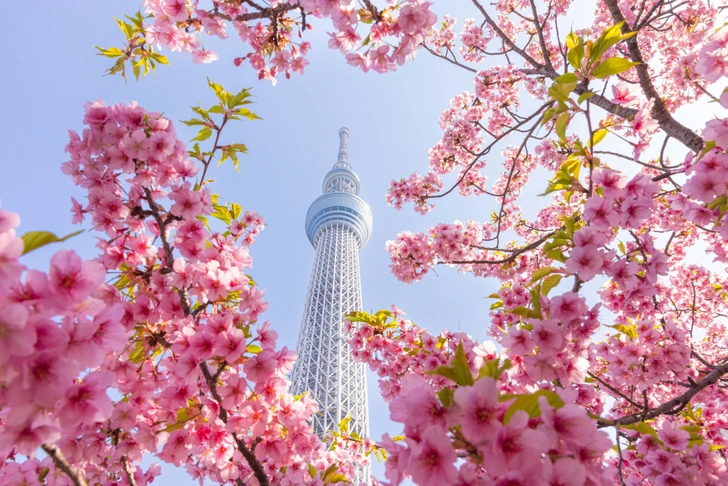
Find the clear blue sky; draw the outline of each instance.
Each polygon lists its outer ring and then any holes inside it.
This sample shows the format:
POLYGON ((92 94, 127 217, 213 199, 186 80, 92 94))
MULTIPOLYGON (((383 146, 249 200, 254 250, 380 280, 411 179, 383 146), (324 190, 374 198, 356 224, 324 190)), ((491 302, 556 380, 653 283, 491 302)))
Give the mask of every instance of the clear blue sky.
MULTIPOLYGON (((77 0, 73 2, 45 1, 34 13, 30 32, 27 5, 19 1, 4 5, 7 37, 16 47, 4 51, 1 87, 4 97, 0 136, 5 150, 0 181, 1 208, 21 213, 21 232, 43 229, 62 235, 78 229, 70 224, 70 196, 81 194, 60 171, 68 129, 81 130, 83 102, 103 98, 108 104, 136 100, 148 109, 163 112, 173 120, 190 118, 192 104, 212 105, 213 97, 206 85, 207 76, 231 90, 252 86, 256 111, 264 120, 237 124, 228 134, 230 140, 246 143, 251 154, 242 159, 241 175, 228 165, 214 170, 214 190, 227 200, 261 212, 269 225, 251 250, 254 260, 252 275, 267 292, 270 309, 265 316, 280 334, 280 344, 295 348, 314 252, 304 233, 304 217, 309 204, 320 194, 322 178, 336 160, 339 127, 350 127, 350 161, 362 180, 362 194, 375 215, 373 236, 361 256, 364 307, 369 311, 396 304, 416 322, 436 333, 442 328, 461 329, 484 340, 489 302, 482 298, 495 290, 495 283, 458 274, 450 268, 441 268, 422 282, 411 286, 400 283, 390 274, 384 243, 403 229, 421 231, 440 221, 486 219, 494 207, 486 199, 465 201, 458 197, 443 202, 433 214, 423 218, 410 210, 398 212, 387 206, 384 196, 392 179, 427 169, 427 149, 439 139, 438 117, 453 95, 472 87, 472 78, 421 52, 417 60, 389 75, 364 74, 346 65, 341 54, 326 47, 326 26, 319 21, 309 39, 313 45, 305 75, 281 80, 276 87, 258 80, 251 69, 233 67, 232 58, 240 54, 241 45, 233 39, 214 45, 222 60, 200 67, 174 53, 170 57, 173 66, 165 66, 139 83, 102 75, 110 60, 95 55, 94 46, 121 45, 121 34, 111 17, 137 11, 136 1, 103 0, 77 0)), ((399 433, 402 428, 389 422, 386 405, 380 400, 375 376, 369 375, 371 434, 377 440, 384 432, 399 433)), ((87 233, 66 243, 87 258, 95 256, 94 237, 87 233)), ((32 253, 25 259, 28 265, 43 269, 58 245, 32 253)), ((181 474, 166 474, 154 484, 189 484, 181 474)), ((459 19, 471 14, 469 2, 462 0, 459 19)), ((178 123, 181 140, 189 140, 194 134, 178 123)), ((383 467, 375 465, 374 471, 382 478, 383 467)))

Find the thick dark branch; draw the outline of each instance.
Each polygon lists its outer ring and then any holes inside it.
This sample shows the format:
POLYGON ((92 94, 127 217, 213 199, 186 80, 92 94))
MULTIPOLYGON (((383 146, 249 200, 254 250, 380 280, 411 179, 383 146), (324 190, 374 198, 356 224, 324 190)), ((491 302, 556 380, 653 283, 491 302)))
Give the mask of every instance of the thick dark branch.
POLYGON ((260 19, 269 19, 275 22, 280 15, 286 12, 300 8, 298 4, 282 3, 275 7, 261 8, 259 11, 250 13, 243 14, 236 16, 227 15, 219 12, 215 13, 210 13, 211 16, 216 16, 225 20, 232 21, 239 21, 243 22, 260 19))
POLYGON ((380 22, 382 19, 381 14, 374 4, 369 0, 362 0, 368 11, 372 14, 373 18, 376 22, 380 22))
POLYGON ((122 455, 121 459, 124 472, 125 472, 129 485, 130 486, 137 486, 135 479, 125 455, 122 455))
MULTIPOLYGON (((652 115, 666 133, 676 139, 695 152, 702 150, 704 143, 701 137, 680 123, 672 117, 652 82, 648 67, 643 58, 637 40, 637 35, 626 40, 627 45, 631 60, 638 63, 635 67, 638 75, 640 85, 647 98, 654 100, 652 115)), ((616 24, 623 21, 622 30, 624 35, 632 32, 619 7, 618 0, 603 0, 616 24)))
POLYGON ((66 474, 70 479, 74 486, 87 486, 87 482, 81 473, 73 468, 69 463, 59 448, 54 444, 43 444, 42 448, 52 460, 55 466, 66 474))
POLYGON ((724 375, 728 372, 728 362, 725 362, 721 365, 716 367, 702 379, 694 384, 688 391, 657 407, 643 412, 622 417, 615 421, 603 419, 598 420, 598 427, 601 428, 609 426, 624 425, 628 425, 654 418, 664 414, 672 414, 676 413, 686 406, 695 395, 704 389, 714 384, 724 375))
MULTIPOLYGON (((539 21, 537 9, 536 5, 534 0, 530 0, 530 2, 534 18, 533 22, 537 30, 540 46, 543 56, 545 64, 546 69, 553 70, 553 66, 550 57, 550 53, 546 44, 545 38, 543 32, 543 25, 539 21)), ((544 19, 544 25, 548 20, 548 15, 546 15, 544 19)))
MULTIPOLYGON (((680 141, 686 146, 696 152, 701 150, 703 146, 702 138, 674 119, 665 106, 651 81, 648 70, 648 66, 644 63, 635 36, 626 41, 633 61, 642 63, 636 66, 641 86, 647 97, 655 100, 652 115, 666 133, 680 141)), ((485 19, 485 23, 489 24, 507 47, 521 56, 531 67, 522 69, 523 74, 540 75, 553 80, 560 75, 554 69, 535 60, 523 49, 516 45, 505 33, 488 13, 478 0, 472 0, 485 19)), ((633 117, 638 110, 623 107, 611 101, 602 95, 596 94, 589 99, 591 103, 619 117, 627 119, 633 117)), ((619 16, 614 21, 619 22, 624 19, 617 5, 617 0, 604 0, 612 13, 619 16), (616 9, 613 13, 612 6, 616 9)), ((579 95, 583 94, 588 90, 581 84, 573 91, 579 95)), ((623 29, 624 33, 632 32, 625 22, 623 29)))
MULTIPOLYGON (((172 248, 168 241, 167 228, 167 222, 161 217, 162 208, 154 201, 152 191, 146 187, 144 189, 147 202, 152 212, 152 215, 159 227, 160 231, 160 236, 165 254, 165 264, 170 271, 173 267, 173 261, 172 248)), ((187 297, 186 290, 182 289, 178 289, 177 292, 178 293, 185 316, 190 315, 190 306, 187 297)))

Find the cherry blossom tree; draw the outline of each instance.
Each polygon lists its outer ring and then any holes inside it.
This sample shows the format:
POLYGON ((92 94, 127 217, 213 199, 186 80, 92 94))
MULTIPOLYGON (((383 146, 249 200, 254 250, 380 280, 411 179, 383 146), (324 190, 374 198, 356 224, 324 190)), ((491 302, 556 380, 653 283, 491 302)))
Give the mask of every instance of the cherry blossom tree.
POLYGON ((307 396, 291 397, 285 377, 296 355, 275 345, 275 331, 257 318, 267 307, 251 275, 250 245, 263 226, 261 217, 213 195, 207 173, 214 161, 237 163, 246 146, 222 141, 220 134, 229 121, 257 117, 247 109, 249 92, 231 93, 210 82, 219 103, 183 123, 200 128, 195 142, 213 141, 210 149, 187 148, 177 139, 171 120, 135 105, 87 104, 82 135, 72 133, 63 170, 88 192, 86 202, 72 201, 76 223, 87 217, 101 234, 98 259, 86 262, 66 249, 52 257, 48 274, 23 268, 21 253, 60 238, 40 232, 17 238, 18 215, 0 212, 0 425, 1 478, 7 484, 149 484, 160 469, 139 467, 143 453, 184 468, 194 477, 229 484, 290 485, 346 482, 371 453, 386 458, 386 479, 395 486, 409 476, 417 485, 719 485, 728 483, 725 433, 728 361, 726 342, 728 231, 723 218, 728 209, 728 94, 720 92, 728 70, 728 29, 722 26, 725 2, 662 0, 599 0, 587 27, 568 32, 570 0, 499 0, 493 5, 471 0, 480 17, 465 20, 458 37, 455 18, 436 19, 428 1, 390 1, 385 8, 346 0, 216 1, 206 10, 193 0, 145 0, 142 12, 118 23, 127 40, 124 48, 101 48, 101 55, 116 59, 109 72, 123 74, 129 64, 136 77, 169 62, 160 49, 190 52, 195 63, 211 63, 218 55, 202 46, 206 34, 225 39, 232 28, 244 43, 236 65, 251 65, 263 80, 304 70, 310 17, 331 19, 330 47, 342 51, 348 63, 366 71, 389 72, 421 48, 447 65, 473 74, 474 90, 456 95, 440 120, 444 136, 430 149, 429 171, 393 181, 387 199, 398 209, 411 203, 420 214, 433 211, 437 200, 452 195, 493 198, 492 219, 439 224, 422 233, 403 232, 387 244, 394 275, 412 284, 441 264, 501 283, 490 312, 490 342, 478 343, 465 334, 448 331, 435 335, 415 325, 398 309, 348 315, 351 350, 380 376, 379 387, 403 433, 373 443, 348 433, 345 422, 322 443, 307 424, 317 405, 307 396), (707 107, 720 115, 700 128, 684 115, 691 106, 707 107), (501 166, 489 186, 486 172, 494 164, 501 166), (533 193, 544 202, 532 212, 533 193))

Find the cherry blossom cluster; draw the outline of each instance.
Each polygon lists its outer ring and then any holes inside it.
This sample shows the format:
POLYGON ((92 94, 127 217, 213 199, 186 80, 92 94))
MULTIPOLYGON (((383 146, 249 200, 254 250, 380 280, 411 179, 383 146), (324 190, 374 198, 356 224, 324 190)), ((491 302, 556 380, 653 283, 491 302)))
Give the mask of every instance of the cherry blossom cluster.
MULTIPOLYGON (((403 232, 387 244, 393 273, 407 284, 420 279, 437 265, 452 265, 459 271, 496 279, 501 283, 490 312, 490 332, 512 365, 506 376, 520 387, 576 391, 574 402, 592 415, 600 428, 613 428, 618 446, 614 457, 601 457, 613 484, 721 484, 726 481, 725 438, 715 432, 728 423, 723 410, 728 397, 716 380, 725 380, 726 285, 723 265, 687 264, 685 260, 708 249, 708 259, 728 263, 726 239, 728 125, 721 114, 697 134, 682 123, 676 109, 712 97, 716 114, 728 106, 728 94, 712 94, 710 85, 725 76, 728 57, 725 29, 713 30, 721 7, 706 1, 667 5, 657 2, 599 1, 593 27, 575 32, 558 32, 555 18, 567 13, 571 2, 495 2, 495 15, 481 3, 483 18, 466 22, 458 44, 453 36, 454 22, 448 22, 427 41, 434 53, 475 74, 475 92, 456 95, 441 117, 442 138, 430 150, 430 172, 442 181, 443 191, 429 195, 408 187, 414 198, 396 200, 398 210, 406 201, 422 206, 456 191, 463 195, 492 196, 494 205, 490 221, 467 223, 475 232, 464 238, 462 223, 433 225, 426 233, 403 232), (519 138, 501 151, 504 170, 494 179, 484 158, 509 136, 519 138), (553 195, 533 213, 520 199, 530 191, 553 195), (503 63, 478 71, 467 64, 505 53, 503 63), (546 169, 550 181, 545 185, 533 174, 546 169), (520 101, 524 91, 537 102, 520 101)), ((408 455, 391 476, 417 468, 408 455)), ((412 474, 417 484, 429 484, 426 475, 412 474)), ((438 478, 448 482, 460 463, 438 478)), ((442 382, 429 381, 441 400, 442 382)), ((440 447, 440 457, 453 457, 448 447, 440 447)), ((472 475, 460 483, 478 484, 472 475)), ((379 363, 364 350, 365 360, 379 363)), ((452 433, 452 421, 443 429, 452 433)))
POLYGON ((577 390, 524 389, 510 377, 507 362, 500 366, 493 343, 478 344, 465 334, 445 332, 436 337, 401 317, 401 312, 394 308, 395 315, 385 310, 373 315, 360 312, 351 315, 350 344, 357 356, 381 376, 380 387, 390 406, 391 419, 404 425, 404 436, 393 439, 386 434, 381 444, 388 452, 385 476, 395 486, 409 476, 418 485, 562 484, 609 484, 608 473, 601 458, 611 445, 607 437, 575 402, 579 399, 577 390))
MULTIPOLYGON (((301 485, 354 476, 355 465, 367 463, 372 443, 346 438, 325 446, 313 431, 310 420, 319 407, 308 395, 292 397, 287 378, 297 354, 276 346, 277 333, 258 318, 267 308, 262 292, 247 273, 252 264, 248 248, 263 227, 263 218, 234 204, 221 205, 204 178, 194 179, 200 168, 193 160, 201 160, 204 174, 219 146, 214 147, 208 158, 187 150, 177 137, 171 120, 134 104, 106 106, 101 101, 86 104, 83 134, 71 133, 67 150, 71 158, 62 167, 86 193, 86 204, 73 201, 74 218, 78 223, 88 216, 100 235, 98 259, 84 263, 75 253, 63 249, 52 258, 49 272, 26 271, 18 261, 24 243, 13 232, 19 221, 17 214, 0 213, 2 337, 0 453, 5 457, 0 473, 15 485, 27 476, 44 477, 47 484, 67 485, 65 465, 90 485, 117 482, 145 486, 160 472, 156 464, 144 470, 139 465, 145 453, 187 470, 191 477, 226 484, 248 483, 301 485), (49 455, 42 460, 33 459, 39 446, 49 455), (106 390, 114 390, 113 401, 106 390)), ((228 93, 221 93, 220 100, 235 99, 228 93)), ((236 107, 225 105, 228 118, 236 107)))
MULTIPOLYGON (((302 74, 308 63, 306 55, 311 46, 309 42, 302 40, 305 31, 313 28, 310 22, 311 17, 330 19, 334 31, 329 33, 329 47, 340 51, 345 55, 347 63, 363 70, 383 73, 394 70, 408 58, 412 58, 438 19, 430 9, 431 3, 421 0, 404 0, 380 9, 370 2, 365 2, 364 8, 357 9, 354 0, 321 0, 275 1, 264 6, 254 2, 244 1, 233 2, 218 0, 212 1, 212 8, 205 9, 198 0, 144 0, 142 4, 147 18, 143 26, 143 37, 136 38, 127 34, 129 55, 132 59, 144 55, 143 50, 154 46, 172 51, 190 53, 194 63, 209 63, 220 59, 215 51, 204 47, 204 35, 225 39, 229 37, 231 28, 248 50, 233 60, 237 67, 247 62, 257 71, 259 79, 266 79, 275 83, 279 74, 289 78, 292 72, 302 74)), ((116 57, 116 51, 102 51, 106 56, 116 57)))
POLYGON ((467 360, 476 368, 480 368, 485 360, 496 359, 495 348, 489 341, 479 345, 466 334, 444 331, 436 337, 403 317, 403 312, 393 306, 393 313, 382 309, 373 318, 370 314, 356 312, 347 316, 345 330, 349 335, 349 345, 355 358, 369 366, 371 370, 378 374, 380 391, 385 401, 391 401, 400 395, 403 377, 413 374, 428 378, 439 390, 448 382, 444 377, 427 375, 438 367, 446 365, 450 362, 458 345, 462 346, 467 360))

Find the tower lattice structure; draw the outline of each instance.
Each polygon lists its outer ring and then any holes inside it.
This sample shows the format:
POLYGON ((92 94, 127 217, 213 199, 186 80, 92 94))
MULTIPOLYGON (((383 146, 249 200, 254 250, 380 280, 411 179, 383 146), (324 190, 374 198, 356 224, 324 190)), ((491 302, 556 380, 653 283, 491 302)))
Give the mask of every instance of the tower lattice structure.
MULTIPOLYGON (((341 128, 339 132, 340 144, 337 162, 326 175, 322 186, 323 194, 311 204, 306 217, 306 233, 316 252, 297 347, 299 357, 292 373, 293 393, 300 394, 308 391, 320 406, 319 413, 314 416, 313 425, 318 435, 322 436, 329 430, 336 430, 341 420, 350 417, 349 430, 364 438, 369 436, 369 425, 366 376, 364 366, 354 361, 344 335, 343 315, 362 308, 359 253, 369 239, 372 228, 372 216, 369 206, 359 197, 361 181, 348 163, 348 128, 341 128)), ((357 470, 357 482, 369 482, 370 468, 362 467, 357 470)))

